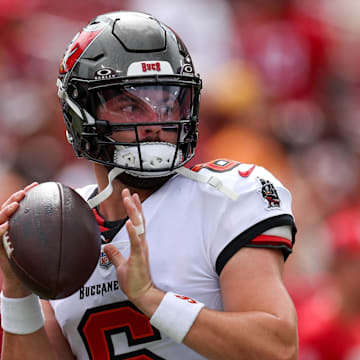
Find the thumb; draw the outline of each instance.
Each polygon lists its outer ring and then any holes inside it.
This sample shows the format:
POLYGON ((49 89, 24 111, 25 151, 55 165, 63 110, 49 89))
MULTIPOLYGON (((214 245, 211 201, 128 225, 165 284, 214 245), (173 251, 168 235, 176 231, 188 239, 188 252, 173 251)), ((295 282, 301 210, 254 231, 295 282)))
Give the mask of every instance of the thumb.
POLYGON ((113 245, 109 244, 104 247, 104 251, 107 256, 112 264, 116 267, 121 266, 124 262, 125 264, 126 260, 119 250, 113 245))

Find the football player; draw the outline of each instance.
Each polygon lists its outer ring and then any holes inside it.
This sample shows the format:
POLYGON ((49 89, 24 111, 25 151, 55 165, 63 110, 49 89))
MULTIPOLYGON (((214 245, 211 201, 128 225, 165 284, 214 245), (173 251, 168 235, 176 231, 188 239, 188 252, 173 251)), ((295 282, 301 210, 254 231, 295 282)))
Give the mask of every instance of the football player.
MULTIPOLYGON (((61 63, 57 86, 69 141, 77 155, 93 162, 97 183, 78 190, 93 209, 101 230, 103 244, 97 268, 82 288, 67 298, 42 302, 19 282, 10 269, 3 250, 0 257, 4 279, 1 306, 4 341, 2 359, 60 359, 64 360, 157 359, 297 359, 297 327, 296 312, 283 282, 284 261, 292 250, 296 229, 291 209, 291 197, 287 189, 270 173, 261 167, 224 159, 220 159, 188 169, 183 166, 194 156, 197 141, 200 92, 202 85, 185 45, 173 30, 150 15, 136 12, 115 12, 96 17, 71 41, 61 63)), ((0 213, 0 237, 8 230, 7 222, 30 187, 9 197, 0 213)))

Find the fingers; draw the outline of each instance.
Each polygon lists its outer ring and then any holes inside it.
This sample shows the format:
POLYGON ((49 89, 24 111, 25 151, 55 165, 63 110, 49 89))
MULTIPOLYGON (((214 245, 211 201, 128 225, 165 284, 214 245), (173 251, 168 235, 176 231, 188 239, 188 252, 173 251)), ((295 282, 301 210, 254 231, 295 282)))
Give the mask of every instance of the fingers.
POLYGON ((13 202, 8 205, 4 207, 0 210, 0 224, 2 224, 8 221, 8 220, 14 213, 18 208, 19 207, 19 203, 17 202, 13 202))
POLYGON ((131 249, 131 254, 136 257, 142 258, 143 252, 145 248, 146 251, 145 234, 145 230, 143 221, 144 217, 142 211, 141 203, 138 194, 131 195, 128 189, 124 189, 122 193, 124 206, 128 215, 129 219, 126 223, 126 227, 129 236, 131 249))
POLYGON ((31 189, 38 185, 38 182, 34 182, 24 188, 24 191, 27 192, 31 189))
POLYGON ((38 185, 38 183, 34 182, 23 189, 16 192, 9 197, 7 201, 2 204, 0 212, 0 224, 5 222, 9 219, 8 218, 12 216, 19 206, 19 202, 25 197, 26 192, 38 185))
POLYGON ((6 223, 2 223, 0 226, 0 242, 3 236, 6 232, 8 229, 8 222, 4 222, 6 223))
POLYGON ((8 199, 1 207, 1 209, 3 209, 12 203, 16 202, 20 202, 24 197, 25 196, 25 192, 24 190, 20 190, 11 195, 8 199))
POLYGON ((122 193, 123 197, 123 202, 129 218, 130 222, 130 229, 135 228, 136 235, 141 235, 145 232, 144 225, 144 217, 142 211, 141 203, 138 194, 131 195, 128 189, 124 189, 122 193))
POLYGON ((33 183, 27 186, 23 189, 18 191, 11 195, 7 201, 2 205, 1 209, 2 209, 7 206, 11 203, 14 202, 18 202, 22 200, 27 192, 31 189, 38 185, 38 183, 37 182, 33 182, 33 183))
POLYGON ((133 200, 138 212, 140 215, 143 223, 145 223, 145 218, 143 213, 142 206, 139 196, 136 192, 134 195, 133 193, 133 200))
POLYGON ((130 242, 131 251, 131 255, 136 256, 140 256, 142 255, 142 251, 140 235, 137 232, 135 227, 131 222, 129 219, 126 223, 126 228, 129 236, 130 242))
POLYGON ((126 260, 118 249, 113 245, 109 244, 104 247, 104 251, 112 264, 116 267, 121 266, 124 262, 125 264, 126 260))
POLYGON ((137 299, 143 295, 152 285, 150 270, 147 244, 145 240, 144 217, 139 196, 135 194, 131 195, 128 189, 122 190, 122 196, 124 207, 129 218, 126 223, 126 228, 129 236, 130 244, 130 253, 128 258, 124 259, 117 249, 108 248, 109 252, 108 256, 110 261, 116 266, 119 283, 122 289, 129 299, 137 299))

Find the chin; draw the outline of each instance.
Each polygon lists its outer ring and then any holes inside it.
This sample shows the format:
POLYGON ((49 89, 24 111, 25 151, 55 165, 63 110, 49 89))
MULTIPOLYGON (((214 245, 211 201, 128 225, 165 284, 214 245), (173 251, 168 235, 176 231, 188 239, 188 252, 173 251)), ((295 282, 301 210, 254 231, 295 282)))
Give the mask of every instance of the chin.
POLYGON ((147 178, 138 177, 125 173, 121 173, 116 179, 122 183, 128 186, 140 189, 155 189, 160 187, 172 177, 175 175, 173 174, 166 176, 161 177, 147 178))

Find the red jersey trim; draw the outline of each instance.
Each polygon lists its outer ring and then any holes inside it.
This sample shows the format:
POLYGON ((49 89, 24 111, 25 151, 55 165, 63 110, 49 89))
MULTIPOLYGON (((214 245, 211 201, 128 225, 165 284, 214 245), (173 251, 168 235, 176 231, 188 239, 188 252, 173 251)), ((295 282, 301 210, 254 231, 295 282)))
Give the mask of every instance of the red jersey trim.
POLYGON ((262 234, 251 240, 249 244, 255 245, 274 246, 278 246, 285 245, 291 249, 293 247, 292 243, 289 239, 278 236, 262 234))
POLYGON ((230 258, 243 247, 260 247, 282 249, 285 261, 292 251, 293 244, 295 241, 296 228, 293 216, 289 214, 282 214, 277 216, 267 218, 255 224, 237 236, 225 246, 225 247, 217 257, 215 266, 217 274, 220 275, 222 270, 230 258), (292 241, 279 236, 266 235, 262 235, 265 231, 283 225, 290 225, 292 233, 292 241))
POLYGON ((96 219, 99 226, 100 233, 101 232, 103 232, 109 230, 108 228, 104 226, 105 221, 104 220, 98 213, 96 209, 94 207, 93 212, 94 214, 96 219))

